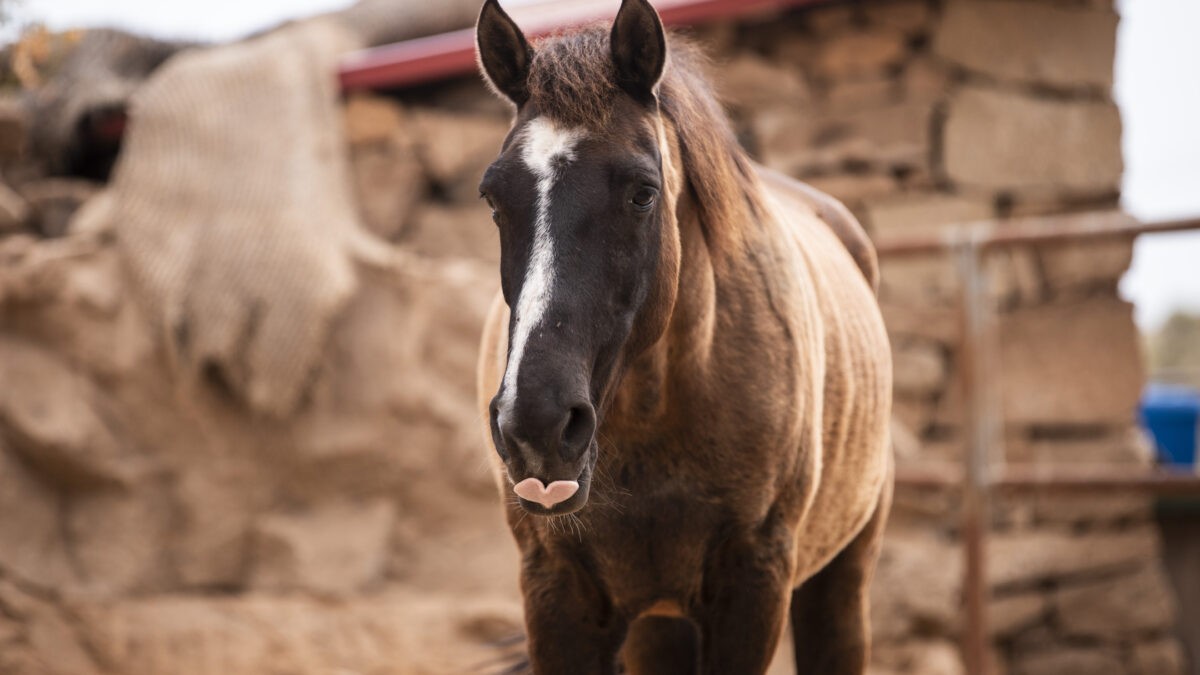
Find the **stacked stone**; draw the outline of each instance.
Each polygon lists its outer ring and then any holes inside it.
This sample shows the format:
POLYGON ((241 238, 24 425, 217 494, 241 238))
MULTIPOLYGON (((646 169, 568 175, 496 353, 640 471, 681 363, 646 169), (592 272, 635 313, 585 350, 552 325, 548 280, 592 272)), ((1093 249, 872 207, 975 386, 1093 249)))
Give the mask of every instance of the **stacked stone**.
POLYGON ((499 258, 499 240, 486 205, 479 197, 478 184, 485 168, 493 161, 510 127, 508 110, 474 79, 442 85, 435 91, 409 94, 404 101, 368 95, 355 95, 346 102, 346 129, 362 219, 374 233, 421 254, 440 258, 467 257, 495 263, 499 258))
MULTIPOLYGON (((334 667, 423 672, 462 672, 404 660, 422 651, 417 625, 493 639, 512 628, 510 603, 465 613, 468 629, 428 609, 450 596, 428 550, 445 551, 473 582, 453 596, 457 604, 515 578, 509 545, 498 524, 470 525, 495 512, 487 472, 480 471, 458 513, 419 482, 477 462, 478 436, 469 385, 476 337, 498 254, 497 236, 475 186, 509 129, 508 112, 472 77, 384 96, 353 95, 345 103, 345 131, 363 223, 437 272, 420 279, 369 278, 332 344, 310 413, 288 426, 253 419, 212 392, 188 395, 189 410, 173 405, 168 366, 123 285, 120 260, 104 236, 90 238, 88 210, 46 197, 55 185, 21 172, 20 143, 5 129, 21 120, 0 105, 0 153, 12 191, 0 190, 0 364, 30 384, 0 397, 0 672, 160 672, 259 672, 283 661, 299 673, 334 667), (339 645, 314 650, 331 633, 339 645)), ((1093 218, 1119 219, 1120 121, 1110 95, 1116 16, 1108 0, 879 0, 828 4, 755 21, 697 29, 715 59, 713 72, 746 147, 765 164, 803 179, 845 201, 879 241, 933 234, 972 220, 1043 215, 1047 228, 1093 218)), ((1043 495, 997 503, 989 558, 994 674, 1183 673, 1181 650, 1171 636, 1173 602, 1144 498, 1043 495)), ((1117 298, 1116 283, 1130 261, 1128 242, 1014 248, 993 254, 986 264, 997 337, 997 392, 1007 459, 1041 464, 1116 463, 1139 469, 1150 459, 1132 424, 1143 375, 1129 306, 1117 298)), ((960 675, 961 569, 953 495, 900 491, 873 592, 876 674, 960 675)), ((937 257, 884 260, 881 296, 896 363, 896 438, 902 465, 962 459, 963 435, 954 267, 937 257)))
MULTIPOLYGON (((1039 216, 1047 228, 1129 219, 1117 210, 1121 175, 1120 118, 1110 95, 1118 16, 1105 0, 884 0, 824 5, 754 22, 718 24, 694 30, 715 60, 712 73, 744 144, 762 163, 808 182, 846 202, 878 242, 933 235, 974 221, 1039 216)), ((997 503, 990 556, 995 673, 1180 673, 1181 649, 1170 635, 1174 609, 1146 499, 1118 496, 1037 496, 997 503)), ((1115 286, 1131 260, 1129 241, 1017 247, 991 254, 985 268, 995 315, 997 392, 1007 460, 1053 465, 1112 464, 1145 467, 1151 458, 1134 427, 1134 408, 1144 378, 1130 306, 1118 298, 1115 286)), ((507 129, 506 114, 476 85, 459 82, 389 100, 356 97, 347 107, 365 217, 379 233, 415 246, 495 259, 495 241, 472 189, 507 129), (414 201, 390 176, 424 195, 414 201), (372 132, 354 129, 372 119, 380 125, 372 132)), ((903 465, 962 460, 963 402, 958 382, 959 334, 954 267, 942 256, 884 259, 882 298, 895 356, 897 448, 903 465)), ((874 593, 878 673, 961 673, 960 556, 952 496, 901 491, 874 593)))
MULTIPOLYGON (((480 329, 497 283, 492 264, 464 259, 478 238, 435 239, 446 234, 431 227, 427 238, 412 234, 422 230, 382 232, 378 225, 436 189, 424 171, 477 171, 474 156, 438 155, 410 138, 446 136, 445 122, 419 111, 352 101, 347 110, 347 136, 372 229, 412 245, 396 247, 404 268, 384 265, 359 275, 353 299, 340 315, 300 411, 284 420, 256 415, 210 371, 197 380, 181 376, 145 313, 109 217, 111 194, 102 186, 73 178, 48 177, 28 145, 28 120, 16 103, 0 103, 0 673, 5 675, 99 675, 101 673, 255 674, 268 672, 466 673, 475 664, 494 661, 505 653, 496 645, 520 631, 516 556, 495 503, 495 488, 480 449, 473 381, 480 329)), ((477 140, 493 151, 508 124, 497 114, 481 134, 499 128, 500 136, 477 140)), ((412 211, 419 221, 436 208, 431 198, 412 211)), ((486 212, 473 225, 486 241, 490 228, 486 212)))
MULTIPOLYGON (((1119 116, 1110 94, 1118 17, 1108 1, 884 0, 816 7, 758 24, 714 27, 700 33, 716 49, 715 71, 746 146, 764 163, 815 185, 846 202, 878 242, 934 235, 974 221, 1040 216, 1046 228, 1128 220, 1116 210, 1122 169, 1119 116)), ((1036 675, 1056 673, 1182 673, 1180 645, 1170 636, 1175 610, 1145 498, 1041 494, 998 502, 989 554, 995 672, 1036 675)), ((1130 305, 1117 297, 1116 284, 1130 262, 1131 244, 1122 241, 1013 248, 991 254, 985 265, 995 329, 994 385, 1007 461, 1052 465, 1111 464, 1145 467, 1151 459, 1134 426, 1134 411, 1144 377, 1130 305)), ((894 350, 897 444, 902 466, 961 459, 964 444, 955 271, 945 256, 884 258, 881 296, 894 350)), ((954 644, 960 632, 961 563, 952 496, 901 491, 875 589, 876 665, 880 673, 960 673, 963 667, 954 644)))

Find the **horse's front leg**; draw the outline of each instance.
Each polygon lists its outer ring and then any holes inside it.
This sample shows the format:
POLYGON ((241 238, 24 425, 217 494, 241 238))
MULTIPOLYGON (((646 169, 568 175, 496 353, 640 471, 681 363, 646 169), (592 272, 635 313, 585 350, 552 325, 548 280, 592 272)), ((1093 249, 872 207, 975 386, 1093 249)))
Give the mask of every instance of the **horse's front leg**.
POLYGON ((705 574, 703 607, 698 618, 702 636, 702 672, 707 675, 762 675, 769 667, 786 621, 792 584, 791 542, 782 537, 747 536, 729 541, 717 552, 705 574))
POLYGON ((890 478, 884 488, 872 519, 854 539, 823 569, 802 584, 792 595, 791 613, 797 671, 802 675, 861 675, 867 671, 870 659, 869 587, 880 552, 882 538, 891 502, 892 488, 890 478))
POLYGON ((618 617, 599 583, 578 565, 559 557, 540 552, 524 560, 522 579, 530 660, 534 675, 560 675, 568 673, 583 675, 614 675, 617 671, 617 655, 626 630, 626 622, 618 617))

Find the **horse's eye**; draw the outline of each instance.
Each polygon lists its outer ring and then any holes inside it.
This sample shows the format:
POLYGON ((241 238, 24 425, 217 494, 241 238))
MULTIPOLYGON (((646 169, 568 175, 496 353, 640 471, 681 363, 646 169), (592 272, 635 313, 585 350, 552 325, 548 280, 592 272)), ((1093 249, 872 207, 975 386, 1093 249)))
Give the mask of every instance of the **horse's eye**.
POLYGON ((494 223, 499 224, 500 220, 498 212, 490 196, 485 193, 481 192, 480 197, 481 199, 485 200, 491 210, 491 216, 494 223))
POLYGON ((635 193, 630 202, 640 210, 648 210, 654 203, 657 196, 657 190, 647 186, 643 186, 635 193))

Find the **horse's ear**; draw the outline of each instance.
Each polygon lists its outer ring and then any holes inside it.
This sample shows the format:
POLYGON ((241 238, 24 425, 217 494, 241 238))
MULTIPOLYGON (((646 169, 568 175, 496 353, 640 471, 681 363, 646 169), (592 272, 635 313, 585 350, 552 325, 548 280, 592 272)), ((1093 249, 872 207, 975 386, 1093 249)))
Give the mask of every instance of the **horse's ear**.
POLYGON ((654 95, 654 89, 662 75, 667 57, 666 38, 662 23, 657 13, 647 0, 623 0, 613 26, 610 38, 612 55, 616 69, 617 83, 635 98, 650 100, 654 95))
POLYGON ((520 106, 529 98, 527 80, 534 53, 523 34, 515 23, 504 11, 496 0, 486 0, 477 22, 476 31, 477 56, 486 78, 498 92, 520 106))

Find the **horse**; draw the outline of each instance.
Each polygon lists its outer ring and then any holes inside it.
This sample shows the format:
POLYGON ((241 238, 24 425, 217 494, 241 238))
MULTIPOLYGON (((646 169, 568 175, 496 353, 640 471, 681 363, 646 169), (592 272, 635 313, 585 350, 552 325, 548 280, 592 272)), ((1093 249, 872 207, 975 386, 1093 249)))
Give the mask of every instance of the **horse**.
POLYGON ((890 504, 893 466, 890 447, 891 355, 876 296, 878 265, 870 241, 854 217, 837 200, 749 160, 705 76, 699 49, 666 31, 648 0, 624 0, 613 23, 566 31, 531 44, 496 0, 485 1, 476 26, 477 57, 485 80, 514 110, 512 127, 479 186, 500 235, 500 288, 486 320, 478 369, 478 400, 509 527, 519 550, 529 663, 537 674, 696 673, 740 675, 765 673, 790 618, 799 673, 862 674, 869 659, 868 590, 890 504))

